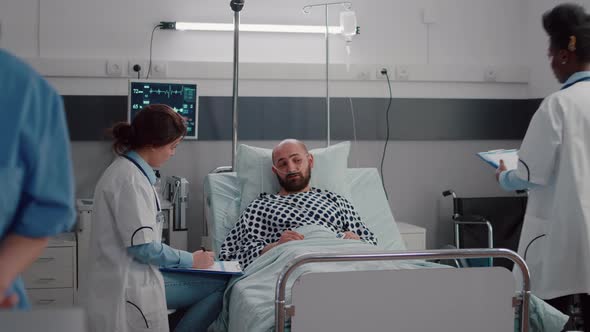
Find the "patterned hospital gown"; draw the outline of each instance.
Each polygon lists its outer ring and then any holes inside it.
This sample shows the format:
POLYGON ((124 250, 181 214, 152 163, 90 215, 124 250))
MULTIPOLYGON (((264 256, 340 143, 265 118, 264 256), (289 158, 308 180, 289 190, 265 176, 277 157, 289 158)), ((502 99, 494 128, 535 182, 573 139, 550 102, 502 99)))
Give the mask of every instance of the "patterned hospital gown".
POLYGON ((376 245, 377 240, 373 233, 366 227, 350 202, 338 195, 328 191, 313 188, 309 191, 285 196, 263 193, 244 210, 235 226, 230 232, 222 245, 219 256, 221 260, 238 260, 243 268, 247 267, 253 260, 260 256, 262 249, 266 246, 279 240, 282 233, 287 230, 293 230, 301 226, 314 224, 323 226, 338 234, 348 231, 356 233, 364 242, 376 245))

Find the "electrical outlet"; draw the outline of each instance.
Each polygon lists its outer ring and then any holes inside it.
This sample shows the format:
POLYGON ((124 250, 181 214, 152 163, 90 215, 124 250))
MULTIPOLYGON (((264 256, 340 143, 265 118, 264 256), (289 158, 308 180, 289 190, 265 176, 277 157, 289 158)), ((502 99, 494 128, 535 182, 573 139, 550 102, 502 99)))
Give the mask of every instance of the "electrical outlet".
POLYGON ((391 80, 392 78, 392 71, 390 67, 386 66, 378 66, 376 70, 376 79, 379 80, 387 79, 387 76, 388 75, 391 80), (385 70, 387 74, 387 75, 383 72, 385 70))
POLYGON ((109 76, 121 76, 123 72, 124 65, 124 61, 123 60, 109 59, 106 63, 106 74, 109 76))
POLYGON ((133 78, 138 78, 138 72, 134 70, 134 66, 139 65, 140 67, 139 74, 139 78, 143 79, 146 77, 148 68, 149 61, 145 60, 137 59, 132 59, 128 61, 128 75, 133 78))
POLYGON ((166 77, 167 73, 167 62, 161 61, 152 61, 151 68, 150 77, 157 77, 159 78, 166 77))
POLYGON ((359 71, 356 75, 356 79, 359 80, 370 80, 370 72, 365 70, 366 71, 359 71))
POLYGON ((406 66, 400 65, 396 67, 396 80, 405 81, 409 80, 410 73, 409 72, 409 68, 406 66))
POLYGON ((497 73, 496 69, 492 67, 489 67, 485 69, 484 76, 484 81, 489 82, 496 82, 497 80, 497 73))

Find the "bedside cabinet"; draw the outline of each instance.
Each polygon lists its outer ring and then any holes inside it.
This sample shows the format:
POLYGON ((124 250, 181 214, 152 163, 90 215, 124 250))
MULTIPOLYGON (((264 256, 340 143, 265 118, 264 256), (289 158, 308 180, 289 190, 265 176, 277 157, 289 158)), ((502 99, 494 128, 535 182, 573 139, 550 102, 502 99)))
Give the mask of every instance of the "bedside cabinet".
POLYGON ((426 250, 426 229, 418 226, 402 222, 396 222, 402 238, 404 240, 407 250, 426 250))
POLYGON ((74 233, 66 233, 51 239, 47 247, 37 259, 22 275, 30 302, 34 309, 62 307, 72 307, 74 303, 76 284, 76 242, 74 233))

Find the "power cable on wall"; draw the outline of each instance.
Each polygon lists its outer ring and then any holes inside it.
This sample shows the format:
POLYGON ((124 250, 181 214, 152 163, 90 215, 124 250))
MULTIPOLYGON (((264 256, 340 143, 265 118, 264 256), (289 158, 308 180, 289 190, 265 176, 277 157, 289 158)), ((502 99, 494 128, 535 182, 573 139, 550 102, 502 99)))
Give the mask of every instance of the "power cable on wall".
POLYGON ((392 98, 392 91, 390 79, 387 71, 385 68, 381 70, 381 74, 386 76, 388 84, 389 92, 389 100, 386 112, 386 137, 382 156, 381 160, 380 169, 382 185, 385 192, 386 198, 389 199, 388 193, 384 181, 384 162, 387 150, 387 148, 390 136, 390 132, 389 113, 391 108, 393 96, 392 98))
POLYGON ((430 48, 430 36, 431 30, 430 28, 431 24, 426 24, 427 30, 426 29, 427 34, 426 39, 426 58, 427 64, 430 64, 431 53, 430 48))
POLYGON ((154 33, 156 29, 161 28, 164 26, 161 24, 159 24, 155 26, 154 27, 151 33, 150 42, 149 58, 148 69, 146 77, 148 80, 151 72, 152 62, 152 55, 153 43, 154 33))
POLYGON ((426 64, 431 64, 431 27, 436 21, 434 9, 430 8, 422 8, 422 22, 426 27, 426 64))

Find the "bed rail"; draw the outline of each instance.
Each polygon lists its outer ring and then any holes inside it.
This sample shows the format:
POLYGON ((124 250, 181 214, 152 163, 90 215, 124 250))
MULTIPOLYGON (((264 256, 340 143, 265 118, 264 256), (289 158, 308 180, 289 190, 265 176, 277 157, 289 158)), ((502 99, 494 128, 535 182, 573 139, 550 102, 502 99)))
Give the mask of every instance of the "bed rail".
POLYGON ((504 258, 513 261, 519 268, 523 276, 523 280, 522 289, 518 303, 520 307, 520 332, 529 332, 529 324, 528 320, 529 314, 530 288, 530 273, 525 261, 513 251, 506 249, 463 249, 459 250, 436 250, 414 251, 401 251, 357 254, 322 254, 314 253, 298 256, 281 271, 276 284, 275 305, 275 326, 277 332, 284 332, 285 328, 286 316, 291 308, 285 305, 287 280, 296 269, 304 264, 328 262, 373 261, 402 260, 410 260, 414 259, 427 260, 469 258, 504 258))
POLYGON ((215 174, 224 173, 233 172, 233 167, 231 166, 220 166, 211 171, 210 174, 215 174))

